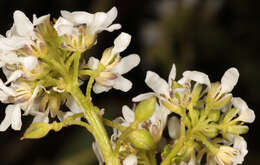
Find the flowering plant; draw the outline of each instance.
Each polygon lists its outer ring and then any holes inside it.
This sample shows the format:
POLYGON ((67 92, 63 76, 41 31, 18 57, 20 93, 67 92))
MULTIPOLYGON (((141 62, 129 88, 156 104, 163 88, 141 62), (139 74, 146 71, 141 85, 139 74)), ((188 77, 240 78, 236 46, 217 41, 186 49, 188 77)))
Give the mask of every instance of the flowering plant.
POLYGON ((237 68, 230 68, 224 74, 220 82, 212 83, 206 74, 196 71, 184 71, 182 79, 176 80, 176 69, 173 63, 167 82, 154 72, 148 71, 144 82, 154 91, 138 95, 131 100, 138 104, 132 109, 126 106, 122 107, 122 117, 116 118, 113 122, 103 117, 105 112, 93 104, 91 94, 92 90, 96 93, 108 92, 112 88, 126 92, 132 88, 132 82, 122 76, 140 63, 140 58, 136 53, 121 58, 120 54, 130 45, 131 36, 123 31, 114 41, 114 45, 104 50, 100 59, 87 56, 86 52, 97 44, 97 36, 103 31, 111 32, 121 28, 121 24, 112 24, 117 16, 117 9, 114 7, 106 13, 98 12, 93 14, 81 11, 73 12, 61 11, 62 16, 55 21, 50 21, 50 14, 37 18, 34 14, 32 23, 21 11, 14 11, 14 23, 11 29, 7 31, 6 36, 0 36, 0 65, 6 77, 6 82, 0 81, 0 101, 9 105, 5 109, 5 117, 0 125, 0 131, 6 131, 10 125, 13 130, 20 130, 22 125, 21 114, 34 116, 32 123, 26 130, 22 139, 30 139, 41 138, 47 135, 49 131, 60 131, 64 126, 77 125, 86 128, 94 137, 93 149, 101 165, 105 163, 109 165, 127 165, 148 164, 155 165, 159 163, 163 165, 196 165, 205 162, 209 165, 231 165, 242 164, 247 152, 247 143, 241 135, 247 133, 248 127, 243 123, 252 123, 255 118, 255 114, 241 98, 232 96, 231 92, 238 80, 239 74, 237 68), (113 133, 110 139, 103 125, 113 127, 113 133), (79 87, 86 81, 87 87, 85 92, 79 87))

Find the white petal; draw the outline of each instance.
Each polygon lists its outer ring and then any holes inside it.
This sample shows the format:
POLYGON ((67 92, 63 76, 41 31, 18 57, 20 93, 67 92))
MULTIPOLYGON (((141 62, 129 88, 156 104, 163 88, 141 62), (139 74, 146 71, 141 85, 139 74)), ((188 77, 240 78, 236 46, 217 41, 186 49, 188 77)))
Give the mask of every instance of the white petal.
POLYGON ((42 16, 38 18, 37 18, 35 14, 33 16, 33 25, 35 26, 36 25, 40 25, 38 24, 45 23, 43 22, 50 19, 50 14, 42 16))
POLYGON ((180 124, 180 120, 176 117, 174 116, 170 118, 168 122, 168 128, 169 136, 173 139, 177 139, 180 135, 180 126, 181 128, 180 124))
POLYGON ((21 36, 27 37, 31 37, 33 33, 33 28, 34 28, 32 23, 31 22, 26 16, 24 13, 18 10, 17 9, 14 13, 14 23, 17 33, 21 36))
POLYGON ((70 111, 76 114, 76 113, 80 113, 84 112, 78 105, 75 101, 71 95, 67 100, 66 102, 66 106, 70 109, 70 111))
POLYGON ((103 86, 97 83, 95 83, 93 87, 93 91, 97 94, 104 92, 107 92, 112 88, 110 87, 103 86))
POLYGON ((204 73, 196 71, 185 71, 183 74, 183 76, 187 79, 195 81, 201 84, 205 84, 210 87, 211 85, 210 86, 210 81, 208 77, 209 76, 204 73))
POLYGON ((48 123, 49 122, 48 113, 37 112, 39 113, 36 115, 35 116, 32 123, 43 122, 48 123))
POLYGON ((110 9, 107 13, 107 17, 105 21, 103 23, 103 27, 106 27, 112 24, 112 22, 116 19, 118 12, 116 8, 117 7, 114 7, 110 9))
POLYGON ((89 29, 91 33, 94 33, 99 32, 99 31, 104 29, 102 26, 102 25, 105 21, 107 17, 108 16, 104 13, 102 12, 98 12, 94 14, 94 17, 92 23, 90 25, 90 29, 89 29))
POLYGON ((11 88, 7 87, 2 81, 0 78, 0 89, 9 96, 9 95, 14 96, 16 95, 15 91, 11 88))
POLYGON ((224 74, 221 80, 221 84, 222 90, 221 88, 222 92, 223 92, 227 93, 232 91, 234 87, 237 83, 238 82, 239 74, 238 70, 235 68, 231 68, 227 70, 224 74))
POLYGON ((233 146, 234 148, 239 150, 240 151, 238 156, 233 160, 234 164, 242 164, 244 160, 244 158, 247 154, 248 152, 247 148, 247 144, 244 138, 240 136, 235 136, 234 140, 234 144, 233 146))
POLYGON ((94 15, 83 11, 79 11, 73 12, 72 13, 64 10, 61 10, 61 14, 63 17, 71 22, 72 22, 77 25, 81 24, 85 24, 89 25, 93 20, 94 15))
POLYGON ((155 95, 155 93, 153 92, 149 92, 147 93, 141 94, 133 98, 132 99, 133 102, 139 102, 149 98, 155 95))
POLYGON ((23 46, 29 42, 28 39, 17 36, 13 36, 9 38, 1 38, 0 41, 0 49, 7 51, 10 51, 19 49, 23 47, 25 47, 23 46))
POLYGON ((5 117, 3 121, 1 122, 0 127, 0 131, 6 131, 7 129, 11 124, 12 114, 12 109, 8 108, 8 105, 5 111, 5 117))
POLYGON ((12 116, 11 120, 12 126, 11 124, 12 129, 16 130, 20 130, 22 125, 21 114, 20 106, 18 105, 8 105, 7 109, 8 108, 10 107, 11 110, 12 108, 12 116))
POLYGON ((109 27, 104 29, 105 30, 111 32, 115 30, 117 30, 121 28, 121 25, 119 24, 114 24, 110 26, 109 27))
POLYGON ((154 92, 159 94, 163 94, 167 96, 169 95, 169 87, 166 81, 159 76, 159 75, 154 72, 150 71, 148 71, 146 75, 145 82, 154 92))
POLYGON ((29 56, 27 57, 22 57, 21 56, 20 61, 27 71, 31 71, 32 70, 37 66, 38 62, 38 58, 33 56, 29 56))
POLYGON ((89 69, 93 70, 97 69, 99 64, 99 60, 93 57, 90 57, 88 61, 87 66, 89 69))
POLYGON ((93 142, 95 143, 92 143, 92 147, 95 154, 99 162, 99 165, 104 165, 104 160, 103 155, 97 142, 93 142))
POLYGON ((129 55, 121 59, 120 62, 110 71, 118 74, 124 74, 128 72, 133 68, 137 66, 140 62, 140 57, 136 54, 133 54, 129 55))
POLYGON ((119 53, 123 51, 127 48, 130 43, 131 39, 131 35, 130 35, 126 33, 122 32, 114 41, 114 48, 112 50, 111 55, 113 55, 119 53))
POLYGON ((113 88, 120 90, 124 92, 125 92, 129 91, 132 87, 132 85, 131 81, 130 81, 119 75, 118 76, 114 81, 113 88))
POLYGON ((73 28, 73 23, 72 23, 69 21, 61 17, 56 21, 56 22, 54 26, 54 27, 56 30, 59 36, 61 36, 65 34, 70 35, 75 34, 73 33, 77 33, 77 29, 76 31, 74 27, 73 28))
POLYGON ((129 155, 129 157, 128 155, 124 161, 123 160, 123 165, 137 165, 138 163, 137 157, 134 155, 129 155))
POLYGON ((128 106, 124 105, 122 108, 122 114, 124 118, 128 123, 132 123, 135 119, 135 114, 128 106))
POLYGON ((176 76, 176 68, 175 64, 173 64, 169 75, 168 82, 169 86, 172 87, 172 81, 175 80, 176 76))
POLYGON ((4 83, 6 84, 10 84, 8 83, 15 81, 20 77, 21 77, 23 73, 21 70, 17 70, 13 72, 10 76, 9 78, 8 76, 8 80, 4 83))
POLYGON ((254 111, 249 108, 248 107, 246 102, 242 99, 238 97, 234 97, 233 99, 232 97, 232 101, 231 99, 233 105, 239 109, 238 115, 239 114, 238 120, 241 121, 249 123, 252 123, 255 119, 255 115, 254 111))

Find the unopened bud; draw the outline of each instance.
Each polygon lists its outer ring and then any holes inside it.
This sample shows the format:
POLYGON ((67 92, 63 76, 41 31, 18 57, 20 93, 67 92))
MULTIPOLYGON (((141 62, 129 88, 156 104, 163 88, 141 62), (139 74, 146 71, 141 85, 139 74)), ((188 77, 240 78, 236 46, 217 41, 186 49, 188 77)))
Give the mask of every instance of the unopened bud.
POLYGON ((209 113, 208 118, 208 120, 213 122, 217 122, 220 118, 220 111, 218 110, 213 110, 209 113))
POLYGON ((218 135, 218 131, 217 128, 213 127, 210 127, 210 124, 209 127, 204 129, 203 129, 202 133, 206 136, 210 138, 213 138, 217 136, 218 135))
POLYGON ((154 148, 155 147, 155 143, 152 137, 148 131, 144 129, 137 129, 133 131, 129 134, 129 139, 132 145, 135 147, 139 149, 146 150, 150 150, 154 148))
POLYGON ((135 121, 140 123, 141 122, 148 120, 153 114, 155 109, 156 99, 155 97, 151 97, 151 98, 145 100, 139 103, 136 108, 135 113, 135 121))
POLYGON ((198 101, 199 100, 202 89, 202 85, 198 83, 196 83, 192 91, 192 95, 191 102, 194 103, 198 101))
POLYGON ((248 132, 249 128, 246 126, 239 125, 235 125, 233 126, 229 126, 227 127, 227 131, 228 133, 237 134, 244 134, 248 132))
POLYGON ((232 94, 228 94, 226 95, 219 100, 213 103, 212 107, 215 108, 220 108, 224 106, 230 102, 232 98, 232 94))

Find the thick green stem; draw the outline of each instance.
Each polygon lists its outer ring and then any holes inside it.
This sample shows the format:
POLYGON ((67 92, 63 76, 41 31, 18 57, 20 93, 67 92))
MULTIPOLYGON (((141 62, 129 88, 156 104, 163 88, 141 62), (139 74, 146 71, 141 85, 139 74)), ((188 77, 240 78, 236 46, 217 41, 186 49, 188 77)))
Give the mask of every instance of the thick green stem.
POLYGON ((172 162, 172 160, 178 153, 182 148, 187 139, 186 136, 182 136, 174 147, 171 151, 169 155, 165 158, 161 164, 162 165, 170 165, 172 162))
POLYGON ((92 128, 93 131, 92 132, 94 137, 97 142, 98 143, 103 155, 106 165, 118 165, 120 164, 118 159, 113 153, 112 147, 111 147, 109 138, 108 137, 107 133, 100 118, 93 109, 94 107, 91 105, 86 104, 87 102, 87 100, 78 86, 76 86, 71 89, 71 93, 78 105, 84 110, 85 114, 85 116, 89 124, 92 128))

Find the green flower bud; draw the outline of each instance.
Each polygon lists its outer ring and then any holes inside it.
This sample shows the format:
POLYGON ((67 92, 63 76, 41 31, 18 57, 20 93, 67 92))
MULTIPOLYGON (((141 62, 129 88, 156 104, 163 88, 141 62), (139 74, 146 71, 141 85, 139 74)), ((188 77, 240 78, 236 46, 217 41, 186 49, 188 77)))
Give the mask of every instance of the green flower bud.
POLYGON ((149 119, 153 114, 155 109, 156 99, 155 97, 151 97, 151 98, 145 100, 139 103, 136 108, 135 113, 135 121, 139 123, 149 119))
POLYGON ((213 103, 212 107, 215 108, 220 108, 224 106, 229 103, 232 98, 232 94, 228 94, 226 95, 219 100, 213 103))
POLYGON ((208 136, 206 137, 212 138, 216 137, 218 134, 218 129, 214 127, 210 127, 210 124, 209 127, 203 129, 203 132, 202 130, 203 135, 208 136))
POLYGON ((198 101, 199 100, 202 89, 202 85, 201 85, 198 83, 196 83, 192 91, 192 95, 191 102, 194 103, 198 101))
POLYGON ((226 114, 222 122, 226 123, 227 122, 231 121, 237 114, 238 113, 238 109, 237 108, 233 108, 229 110, 226 114))
POLYGON ((137 129, 133 131, 128 135, 130 141, 133 146, 139 149, 145 150, 149 150, 154 149, 156 144, 155 144, 154 140, 148 131, 144 129, 137 129))
POLYGON ((31 124, 29 128, 28 127, 24 134, 24 135, 21 139, 21 140, 26 139, 34 139, 41 138, 47 135, 48 133, 52 128, 52 126, 47 123, 41 122, 37 122, 39 123, 35 123, 31 124))
POLYGON ((227 131, 228 133, 237 134, 246 134, 248 132, 249 128, 246 126, 239 125, 235 125, 233 126, 229 126, 227 127, 227 131))
POLYGON ((210 104, 214 102, 215 102, 215 96, 216 96, 218 91, 220 91, 218 89, 220 88, 221 84, 218 82, 214 83, 211 85, 210 91, 209 89, 206 100, 207 103, 210 104))
POLYGON ((220 118, 220 111, 218 110, 213 110, 209 113, 208 118, 208 120, 213 122, 217 122, 220 118))

